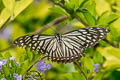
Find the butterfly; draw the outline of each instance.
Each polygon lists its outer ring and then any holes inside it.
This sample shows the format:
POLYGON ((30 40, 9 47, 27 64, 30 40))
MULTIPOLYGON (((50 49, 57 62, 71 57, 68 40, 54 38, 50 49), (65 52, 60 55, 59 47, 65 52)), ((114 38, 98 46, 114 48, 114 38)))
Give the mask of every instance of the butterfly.
POLYGON ((58 33, 57 32, 54 36, 48 35, 43 35, 37 34, 27 35, 17 38, 14 42, 14 44, 20 47, 23 47, 28 48, 28 47, 33 51, 37 51, 38 53, 42 53, 47 55, 48 56, 48 60, 50 59, 54 62, 61 62, 65 63, 74 62, 77 60, 81 59, 82 56, 84 56, 84 51, 89 47, 93 46, 98 43, 98 41, 105 39, 107 34, 108 34, 110 30, 102 27, 88 27, 80 29, 65 33, 66 34, 61 35, 58 33))

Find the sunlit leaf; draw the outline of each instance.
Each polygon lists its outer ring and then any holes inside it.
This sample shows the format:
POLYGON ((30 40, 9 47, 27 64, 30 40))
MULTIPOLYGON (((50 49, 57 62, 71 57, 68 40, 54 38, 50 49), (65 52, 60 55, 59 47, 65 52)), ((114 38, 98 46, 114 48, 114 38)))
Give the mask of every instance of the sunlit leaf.
POLYGON ((2 0, 4 4, 4 5, 9 11, 12 17, 13 15, 14 17, 14 10, 15 4, 15 0, 2 0))
POLYGON ((118 19, 119 16, 115 14, 111 13, 113 14, 108 14, 108 12, 103 13, 99 18, 98 23, 99 26, 105 26, 112 23, 113 22, 118 19))
POLYGON ((62 8, 58 6, 57 6, 53 8, 49 8, 52 9, 50 10, 56 13, 69 16, 69 14, 62 8))
MULTIPOLYGON (((7 7, 2 10, 1 14, 0 14, 0 28, 8 20, 8 18, 12 17, 12 19, 14 18, 27 7, 32 3, 33 0, 30 0, 28 1, 28 0, 21 0, 15 3, 14 3, 14 0, 13 0, 13 2, 12 1, 10 5, 8 5, 9 4, 9 1, 7 0, 4 2, 5 6, 7 7), (11 13, 13 14, 14 13, 14 16, 13 15, 11 16, 11 13), (9 11, 9 9, 11 10, 11 12, 9 11), (11 6, 11 7, 8 7, 11 6), (8 9, 8 8, 10 8, 8 9), (12 10, 14 10, 12 11, 12 10), (12 10, 11 10, 12 9, 12 10)), ((4 1, 4 0, 3 0, 4 1)), ((10 1, 11 1, 11 0, 10 1)))
MULTIPOLYGON (((91 3, 91 4, 88 5, 87 8, 89 12, 90 12, 92 16, 94 16, 95 19, 97 14, 96 11, 96 4, 93 0, 91 3)), ((86 1, 87 0, 85 0, 85 1, 86 1)))
POLYGON ((116 68, 116 67, 120 67, 120 62, 119 64, 120 60, 120 49, 115 48, 111 47, 105 47, 107 48, 102 49, 104 48, 98 48, 98 50, 101 54, 102 55, 104 56, 106 60, 104 64, 104 68, 105 66, 108 70, 109 67, 109 69, 113 67, 116 68))
POLYGON ((11 14, 10 15, 10 11, 6 8, 4 8, 1 13, 0 16, 0 26, 1 28, 3 24, 9 19, 11 14))
POLYGON ((74 72, 72 73, 73 79, 78 80, 86 80, 83 74, 82 73, 74 72))
POLYGON ((90 12, 86 10, 82 10, 82 12, 86 20, 88 25, 91 26, 95 26, 96 22, 95 16, 94 18, 90 12))
POLYGON ((71 0, 65 0, 65 4, 64 4, 66 8, 72 11, 76 11, 79 7, 81 2, 81 0, 73 0, 75 1, 71 0))

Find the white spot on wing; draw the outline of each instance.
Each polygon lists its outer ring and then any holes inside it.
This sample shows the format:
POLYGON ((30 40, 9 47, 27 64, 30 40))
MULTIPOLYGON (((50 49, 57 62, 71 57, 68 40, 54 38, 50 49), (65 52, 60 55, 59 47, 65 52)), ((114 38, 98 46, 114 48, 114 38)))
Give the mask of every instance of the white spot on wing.
POLYGON ((98 30, 101 32, 103 32, 103 30, 98 30))
POLYGON ((36 38, 40 35, 34 35, 33 38, 36 38))
POLYGON ((21 43, 21 46, 24 46, 24 43, 21 43))
POLYGON ((85 32, 83 31, 87 32, 85 31, 87 30, 81 29, 78 31, 85 32))
POLYGON ((84 34, 87 34, 86 30, 85 32, 81 32, 84 34))
POLYGON ((30 42, 29 46, 31 47, 32 45, 30 42))
POLYGON ((34 46, 37 46, 37 43, 35 43, 34 46))
POLYGON ((20 43, 24 42, 22 41, 24 40, 20 40, 20 43))
POLYGON ((33 40, 37 40, 36 36, 34 39, 33 37, 33 40))
POLYGON ((87 40, 81 36, 77 36, 81 39, 83 40, 87 40))

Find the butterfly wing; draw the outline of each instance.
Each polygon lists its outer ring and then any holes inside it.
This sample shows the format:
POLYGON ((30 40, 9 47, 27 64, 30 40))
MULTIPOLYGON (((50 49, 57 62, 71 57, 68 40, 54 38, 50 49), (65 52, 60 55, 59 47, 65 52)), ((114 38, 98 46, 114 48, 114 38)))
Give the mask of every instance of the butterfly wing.
POLYGON ((56 36, 60 38, 59 39, 55 37, 56 35, 55 36, 39 35, 29 35, 23 36, 19 38, 14 41, 15 44, 22 47, 23 46, 32 48, 30 49, 35 51, 38 50, 39 53, 46 53, 48 55, 48 59, 50 58, 53 60, 51 61, 58 62, 62 62, 66 63, 69 62, 73 62, 79 59, 80 59, 83 54, 83 51, 87 48, 96 44, 100 40, 105 39, 107 34, 109 31, 110 30, 100 27, 86 27, 88 28, 78 29, 80 30, 75 30, 71 32, 69 32, 61 36, 61 39, 60 36, 56 36))
POLYGON ((87 48, 91 46, 94 46, 97 42, 98 44, 98 41, 105 39, 107 34, 109 31, 108 29, 101 27, 89 27, 85 28, 77 30, 70 32, 67 33, 63 35, 64 37, 65 38, 70 39, 68 40, 72 42, 73 41, 77 43, 78 45, 79 43, 79 46, 83 49, 87 48))
POLYGON ((20 47, 23 47, 28 48, 29 47, 32 51, 36 51, 36 50, 40 53, 45 53, 45 47, 53 38, 54 40, 54 36, 45 35, 41 35, 35 34, 37 35, 28 35, 17 38, 14 42, 14 44, 20 47))
POLYGON ((78 60, 76 59, 80 59, 83 54, 84 56, 83 52, 84 50, 91 46, 93 46, 99 42, 97 41, 99 41, 106 38, 106 36, 109 31, 109 30, 102 27, 89 27, 81 29, 66 33, 67 34, 62 35, 62 42, 64 47, 63 48, 63 53, 67 55, 64 55, 62 60, 60 59, 58 59, 58 61, 65 62, 69 62, 73 61, 71 62, 78 60))
MULTIPOLYGON (((109 31, 110 30, 100 27, 89 27, 81 29, 66 33, 67 34, 62 35, 62 38, 59 39, 55 38, 49 43, 51 44, 47 46, 46 50, 48 54, 48 56, 53 60, 51 61, 58 62, 62 62, 66 63, 69 62, 73 62, 81 58, 81 56, 85 55, 83 53, 83 52, 85 49, 91 46, 93 46, 101 40, 106 38, 106 36, 109 31)), ((59 35, 58 37, 60 37, 59 35)))

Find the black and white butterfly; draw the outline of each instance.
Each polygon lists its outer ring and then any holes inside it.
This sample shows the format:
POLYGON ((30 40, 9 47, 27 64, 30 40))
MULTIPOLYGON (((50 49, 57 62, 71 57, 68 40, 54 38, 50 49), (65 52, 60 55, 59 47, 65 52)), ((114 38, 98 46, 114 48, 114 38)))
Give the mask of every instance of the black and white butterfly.
POLYGON ((21 47, 25 46, 26 48, 30 47, 30 49, 34 51, 39 51, 37 52, 45 54, 49 57, 47 58, 50 59, 55 62, 62 62, 66 63, 69 62, 73 62, 80 59, 84 54, 83 53, 84 50, 91 46, 93 46, 101 40, 106 38, 106 36, 109 31, 109 30, 102 27, 86 27, 88 28, 84 28, 77 30, 76 30, 66 33, 62 35, 58 34, 58 33, 53 36, 47 35, 38 35, 40 34, 27 35, 20 37, 14 41, 14 44, 18 45, 16 46, 21 46, 21 47))

